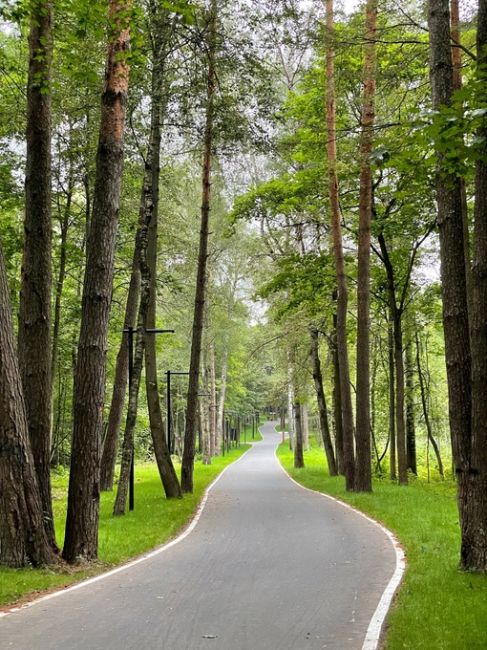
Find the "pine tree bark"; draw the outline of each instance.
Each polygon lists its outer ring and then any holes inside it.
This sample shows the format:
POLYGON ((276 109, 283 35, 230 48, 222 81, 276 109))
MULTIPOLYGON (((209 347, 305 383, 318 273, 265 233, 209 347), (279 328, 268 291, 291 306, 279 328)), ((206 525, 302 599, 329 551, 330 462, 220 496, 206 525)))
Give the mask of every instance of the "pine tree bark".
MULTIPOLYGON (((471 335, 472 377, 472 412, 471 451, 468 470, 468 494, 460 503, 462 514, 462 537, 461 560, 464 569, 487 572, 487 402, 485 392, 487 384, 487 185, 487 122, 485 118, 477 133, 477 140, 481 142, 477 156, 475 183, 474 238, 474 253, 472 271, 471 335)), ((481 95, 479 102, 481 106, 485 106, 487 95, 487 0, 479 0, 477 24, 477 73, 481 95)))
MULTIPOLYGON (((471 378, 472 364, 470 344, 464 233, 461 184, 459 177, 450 170, 445 160, 445 155, 440 145, 437 149, 436 187, 443 296, 443 317, 449 400, 449 415, 454 465, 458 483, 458 497, 462 538, 461 558, 463 566, 468 567, 470 552, 468 509, 470 459, 472 424, 472 393, 471 378)), ((428 18, 430 34, 430 70, 433 104, 435 110, 451 104, 453 91, 453 70, 450 40, 450 17, 448 0, 430 0, 428 18)))
POLYGON ((186 421, 183 456, 181 470, 181 485, 183 492, 193 493, 193 478, 198 405, 199 376, 206 293, 210 205, 211 185, 211 173, 213 153, 214 103, 214 98, 216 87, 216 71, 215 67, 216 45, 217 0, 212 0, 210 9, 209 22, 207 93, 206 116, 202 186, 201 222, 193 322, 186 421))
POLYGON ((97 558, 100 482, 101 440, 105 384, 107 338, 113 279, 115 247, 123 161, 123 140, 129 72, 126 54, 129 47, 128 3, 120 0, 111 0, 108 5, 111 30, 103 95, 96 168, 93 210, 87 243, 87 257, 82 300, 81 323, 73 396, 73 437, 65 540, 63 555, 68 562, 75 562, 79 557, 88 560, 97 558))
MULTIPOLYGON (((101 491, 111 491, 113 487, 114 475, 117 456, 119 434, 125 401, 128 378, 128 334, 123 332, 116 362, 112 396, 101 462, 100 487, 101 491)), ((140 269, 135 247, 130 281, 125 310, 124 323, 124 329, 135 328, 137 317, 140 292, 140 269)))
POLYGON ((334 37, 334 0, 326 0, 326 26, 328 41, 326 52, 326 108, 327 130, 327 153, 329 192, 329 198, 331 210, 331 225, 337 282, 338 295, 337 302, 337 345, 339 361, 343 438, 343 468, 346 480, 346 490, 353 490, 355 483, 354 476, 355 472, 354 449, 354 426, 351 393, 347 335, 347 323, 348 293, 343 248, 337 174, 336 170, 337 156, 335 90, 334 76, 335 72, 335 57, 333 41, 334 37))
POLYGON ((31 564, 36 567, 53 563, 56 558, 54 549, 43 525, 44 511, 29 440, 27 418, 13 329, 9 290, 7 282, 3 252, 0 245, 0 303, 3 307, 0 311, 0 566, 21 567, 31 564))
POLYGON ((55 535, 51 496, 50 468, 52 392, 51 359, 51 290, 52 269, 51 176, 51 79, 53 10, 51 0, 34 0, 30 5, 29 62, 27 96, 27 111, 25 199, 24 242, 21 279, 18 339, 18 351, 23 390, 27 412, 28 432, 44 513, 43 524, 52 548, 57 549, 55 535))
POLYGON ((372 204, 372 174, 370 157, 373 145, 373 131, 375 119, 376 63, 376 46, 375 42, 377 19, 377 0, 366 0, 366 42, 364 50, 364 88, 361 125, 360 155, 361 159, 360 182, 358 261, 357 305, 357 346, 356 405, 356 459, 354 485, 356 491, 372 492, 370 417, 370 259, 372 204))
POLYGON ((310 352, 312 363, 312 369, 313 377, 317 399, 321 434, 324 446, 330 476, 338 476, 334 451, 330 433, 326 400, 323 384, 323 379, 319 354, 319 337, 318 330, 314 327, 310 327, 311 348, 310 352))

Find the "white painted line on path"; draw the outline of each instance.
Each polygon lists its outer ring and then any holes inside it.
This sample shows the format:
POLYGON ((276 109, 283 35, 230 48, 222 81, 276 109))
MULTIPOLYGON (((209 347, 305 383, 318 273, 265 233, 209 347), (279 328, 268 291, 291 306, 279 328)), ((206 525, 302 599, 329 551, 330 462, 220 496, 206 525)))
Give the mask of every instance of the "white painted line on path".
POLYGON ((406 566, 405 554, 396 536, 388 529, 379 522, 357 509, 347 503, 329 495, 304 486, 294 479, 287 471, 281 463, 277 455, 278 446, 275 450, 275 456, 278 464, 287 477, 300 488, 307 491, 333 501, 345 508, 359 515, 379 528, 387 537, 395 550, 396 562, 395 570, 383 594, 369 624, 363 645, 361 650, 377 650, 380 640, 385 620, 391 606, 394 597, 403 577, 406 566))
POLYGON ((58 597, 68 593, 88 586, 129 569, 162 553, 184 540, 194 530, 200 519, 208 499, 209 494, 228 469, 241 461, 252 448, 252 446, 237 459, 222 470, 222 471, 207 488, 197 508, 196 512, 188 525, 181 534, 174 539, 155 549, 123 565, 89 579, 84 580, 69 587, 53 592, 17 607, 14 607, 5 611, 0 611, 0 619, 8 615, 31 607, 35 605, 58 597))

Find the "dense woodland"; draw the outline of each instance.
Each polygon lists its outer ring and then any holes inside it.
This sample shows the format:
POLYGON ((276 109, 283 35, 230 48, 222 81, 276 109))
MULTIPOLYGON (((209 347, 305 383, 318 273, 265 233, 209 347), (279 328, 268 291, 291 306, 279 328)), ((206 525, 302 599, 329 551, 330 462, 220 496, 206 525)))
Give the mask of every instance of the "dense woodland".
POLYGON ((460 564, 465 570, 487 571, 487 2, 366 0, 354 3, 289 0, 70 0, 8 0, 0 8, 0 561, 10 567, 96 560, 100 491, 113 490, 114 516, 125 515, 133 461, 156 461, 161 479, 161 498, 181 498, 193 489, 194 457, 209 463, 224 450, 229 436, 267 410, 288 432, 297 468, 304 465, 303 453, 315 431, 331 475, 343 475, 348 491, 371 491, 374 475, 404 485, 411 481, 457 481, 461 535, 460 564), (50 476, 70 467, 66 532, 62 550, 54 533, 50 476), (168 419, 167 372, 172 370, 171 413, 168 419))

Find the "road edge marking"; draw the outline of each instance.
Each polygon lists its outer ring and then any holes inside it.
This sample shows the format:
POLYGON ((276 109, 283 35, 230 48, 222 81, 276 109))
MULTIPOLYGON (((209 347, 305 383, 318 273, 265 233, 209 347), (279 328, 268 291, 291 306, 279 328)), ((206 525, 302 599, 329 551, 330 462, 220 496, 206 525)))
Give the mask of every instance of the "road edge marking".
POLYGON ((175 538, 152 550, 141 555, 137 558, 108 571, 74 584, 66 588, 62 588, 21 605, 0 612, 0 619, 4 618, 12 614, 32 607, 38 604, 58 597, 71 592, 93 584, 129 569, 150 559, 164 552, 184 540, 196 527, 200 519, 208 500, 209 494, 225 473, 229 469, 239 463, 253 448, 254 443, 246 443, 252 445, 241 456, 225 467, 206 489, 192 517, 181 533, 175 538))
POLYGON ((279 466, 288 478, 299 487, 304 490, 323 497, 336 503, 350 510, 359 515, 380 529, 387 537, 391 543, 395 552, 396 560, 396 564, 394 572, 382 595, 380 600, 368 626, 364 642, 362 646, 362 650, 378 650, 386 618, 389 612, 395 595, 402 581, 406 567, 406 558, 405 553, 396 535, 378 521, 342 500, 325 493, 307 487, 301 484, 292 477, 281 463, 277 454, 279 444, 275 449, 275 457, 279 466))

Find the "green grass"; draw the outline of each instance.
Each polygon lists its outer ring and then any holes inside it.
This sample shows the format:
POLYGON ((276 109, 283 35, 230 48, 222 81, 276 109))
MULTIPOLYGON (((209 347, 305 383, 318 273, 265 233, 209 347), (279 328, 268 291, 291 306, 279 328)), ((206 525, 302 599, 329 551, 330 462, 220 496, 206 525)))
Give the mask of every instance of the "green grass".
POLYGON ((293 469, 293 455, 284 443, 278 453, 281 462, 290 475, 305 486, 341 499, 373 517, 395 532, 405 550, 407 558, 407 570, 398 596, 388 618, 388 628, 384 646, 388 650, 410 649, 441 650, 485 650, 487 646, 487 576, 467 574, 458 570, 459 548, 459 528, 454 484, 450 481, 429 483, 414 479, 408 487, 399 487, 388 480, 374 480, 374 494, 346 493, 343 478, 328 477, 323 451, 315 446, 305 454, 306 469, 298 470, 293 469))
MULTIPOLYGON (((30 598, 40 592, 56 587, 65 586, 100 573, 154 548, 172 538, 184 527, 195 511, 205 490, 224 468, 243 454, 250 446, 242 445, 240 449, 233 449, 223 457, 214 458, 212 464, 207 467, 197 460, 195 465, 194 484, 194 493, 179 500, 165 500, 156 465, 150 464, 136 466, 135 501, 135 511, 122 517, 113 518, 112 513, 115 492, 102 494, 99 533, 99 562, 87 567, 52 569, 12 569, 0 568, 0 605, 15 602, 25 598, 30 598)), ((53 501, 58 545, 63 544, 68 475, 55 473, 53 477, 53 501)))

